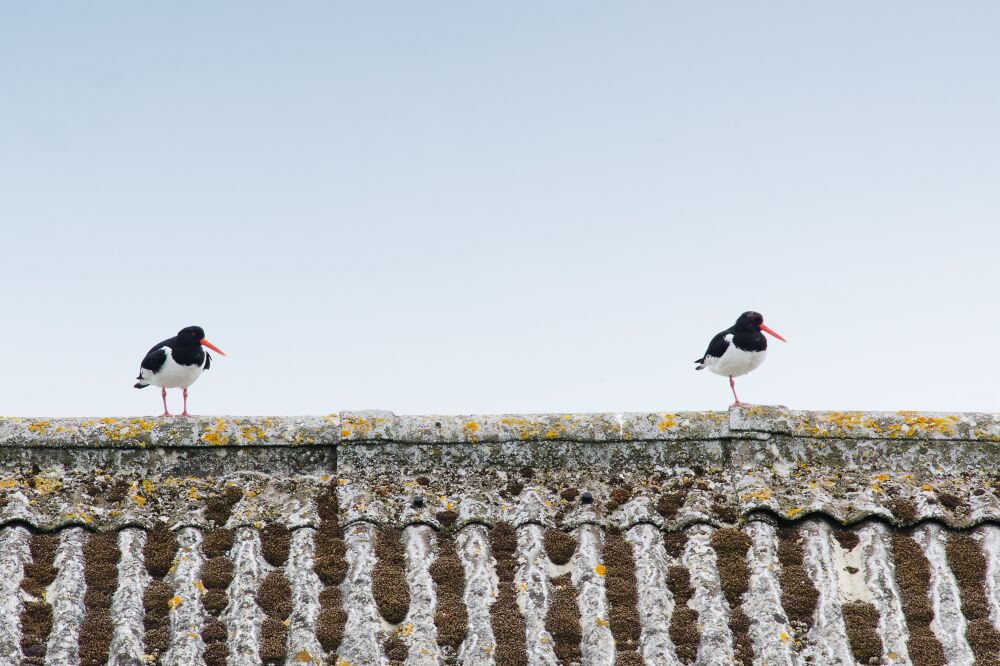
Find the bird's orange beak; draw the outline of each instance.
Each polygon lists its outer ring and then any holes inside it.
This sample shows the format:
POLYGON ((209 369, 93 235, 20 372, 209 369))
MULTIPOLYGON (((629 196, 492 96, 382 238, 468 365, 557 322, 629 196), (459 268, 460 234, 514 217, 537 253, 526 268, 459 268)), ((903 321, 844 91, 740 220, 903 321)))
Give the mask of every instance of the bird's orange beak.
POLYGON ((759 329, 786 343, 787 340, 777 333, 765 325, 761 324, 759 329))
POLYGON ((206 339, 200 339, 200 344, 214 351, 223 356, 226 354, 220 349, 211 343, 206 339))

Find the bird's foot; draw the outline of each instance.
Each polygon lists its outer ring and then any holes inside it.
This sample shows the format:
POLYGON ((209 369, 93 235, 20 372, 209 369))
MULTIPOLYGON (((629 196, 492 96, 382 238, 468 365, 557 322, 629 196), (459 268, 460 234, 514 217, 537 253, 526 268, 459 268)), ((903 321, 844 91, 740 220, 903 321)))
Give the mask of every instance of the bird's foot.
POLYGON ((173 416, 172 414, 167 411, 164 412, 164 413, 159 416, 164 417, 169 417, 173 416))
POLYGON ((184 417, 189 417, 190 415, 186 410, 182 412, 179 416, 184 417))

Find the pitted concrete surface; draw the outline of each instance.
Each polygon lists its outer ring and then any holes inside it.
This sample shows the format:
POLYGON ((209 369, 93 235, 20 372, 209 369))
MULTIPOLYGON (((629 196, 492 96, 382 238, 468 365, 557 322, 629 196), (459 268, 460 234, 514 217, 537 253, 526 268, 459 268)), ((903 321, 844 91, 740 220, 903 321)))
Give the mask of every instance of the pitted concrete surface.
POLYGON ((557 665, 550 613, 553 578, 571 572, 580 624, 581 665, 614 666, 616 607, 601 568, 605 537, 621 533, 632 548, 638 584, 632 607, 639 613, 638 652, 647 664, 679 664, 679 645, 691 637, 673 623, 678 570, 691 588, 686 610, 696 613, 696 663, 735 663, 738 639, 752 646, 754 664, 853 663, 854 647, 842 610, 849 603, 867 604, 875 615, 866 630, 881 641, 883 663, 911 664, 909 612, 920 619, 922 598, 931 616, 920 629, 952 664, 968 664, 1000 628, 1000 564, 996 523, 1000 520, 1000 421, 995 415, 795 411, 767 406, 718 413, 397 416, 387 412, 346 412, 314 417, 202 417, 187 419, 0 419, 0 663, 16 663, 40 652, 21 638, 47 628, 43 663, 78 664, 81 627, 87 626, 86 541, 94 531, 118 532, 117 588, 108 601, 113 629, 106 664, 263 664, 264 615, 256 596, 266 575, 279 570, 287 580, 286 658, 274 663, 336 665, 505 664, 495 630, 499 585, 512 585, 525 639, 515 646, 527 664, 557 665), (434 623, 439 598, 429 572, 442 530, 453 539, 466 576, 462 613, 468 627, 460 650, 440 648, 434 623), (394 626, 381 617, 375 587, 378 536, 385 528, 403 528, 409 608, 405 621, 394 626), (983 552, 980 580, 986 607, 975 623, 966 617, 956 564, 945 555, 956 530, 970 534, 983 552), (745 593, 737 601, 750 626, 741 630, 722 585, 734 584, 716 556, 711 537, 720 526, 741 530, 747 540, 745 593), (172 589, 168 646, 161 653, 148 649, 144 593, 154 579, 172 589), (150 575, 143 557, 148 535, 158 525, 168 526, 180 541, 169 572, 150 575), (207 610, 204 543, 226 533, 231 545, 213 560, 233 570, 207 610), (53 571, 42 600, 26 592, 30 577, 46 577, 45 564, 32 564, 32 542, 50 531, 59 535, 53 571), (817 600, 806 632, 792 631, 785 606, 792 585, 811 585, 817 600), (499 581, 492 536, 507 529, 517 566, 513 581, 499 581), (571 561, 556 566, 545 549, 552 531, 565 533, 574 545, 571 561), (272 566, 264 556, 275 549, 269 526, 288 527, 287 559, 272 566), (900 559, 893 540, 898 533, 913 536, 924 563, 900 559), (333 519, 343 540, 343 574, 326 540, 333 519), (321 611, 320 594, 331 586, 339 587, 340 614, 321 611), (226 627, 210 652, 198 634, 211 621, 226 627), (387 641, 394 638, 408 650, 404 661, 389 656, 387 641), (928 579, 908 578, 905 601, 900 578, 924 566, 928 579), (834 535, 846 525, 856 537, 846 548, 834 535))

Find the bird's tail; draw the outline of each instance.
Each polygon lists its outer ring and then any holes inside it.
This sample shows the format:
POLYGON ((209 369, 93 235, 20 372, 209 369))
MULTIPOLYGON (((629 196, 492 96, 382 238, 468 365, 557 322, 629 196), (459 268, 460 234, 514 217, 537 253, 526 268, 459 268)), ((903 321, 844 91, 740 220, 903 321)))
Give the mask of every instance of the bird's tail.
POLYGON ((146 387, 150 385, 149 382, 143 381, 145 380, 141 380, 134 384, 134 388, 139 389, 145 388, 146 387))
POLYGON ((702 358, 695 361, 694 362, 699 364, 696 368, 696 370, 701 370, 705 368, 705 359, 703 356, 702 358))

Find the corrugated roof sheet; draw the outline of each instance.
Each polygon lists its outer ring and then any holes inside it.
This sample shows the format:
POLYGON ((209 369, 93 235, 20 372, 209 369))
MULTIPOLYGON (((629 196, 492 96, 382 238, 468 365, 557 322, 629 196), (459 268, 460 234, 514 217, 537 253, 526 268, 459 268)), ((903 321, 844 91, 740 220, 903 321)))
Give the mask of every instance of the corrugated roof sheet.
POLYGON ((1000 536, 996 462, 1000 425, 994 415, 959 414, 794 412, 773 407, 720 413, 417 417, 368 412, 301 418, 82 419, 0 419, 0 664, 500 664, 1000 664, 1000 536))

